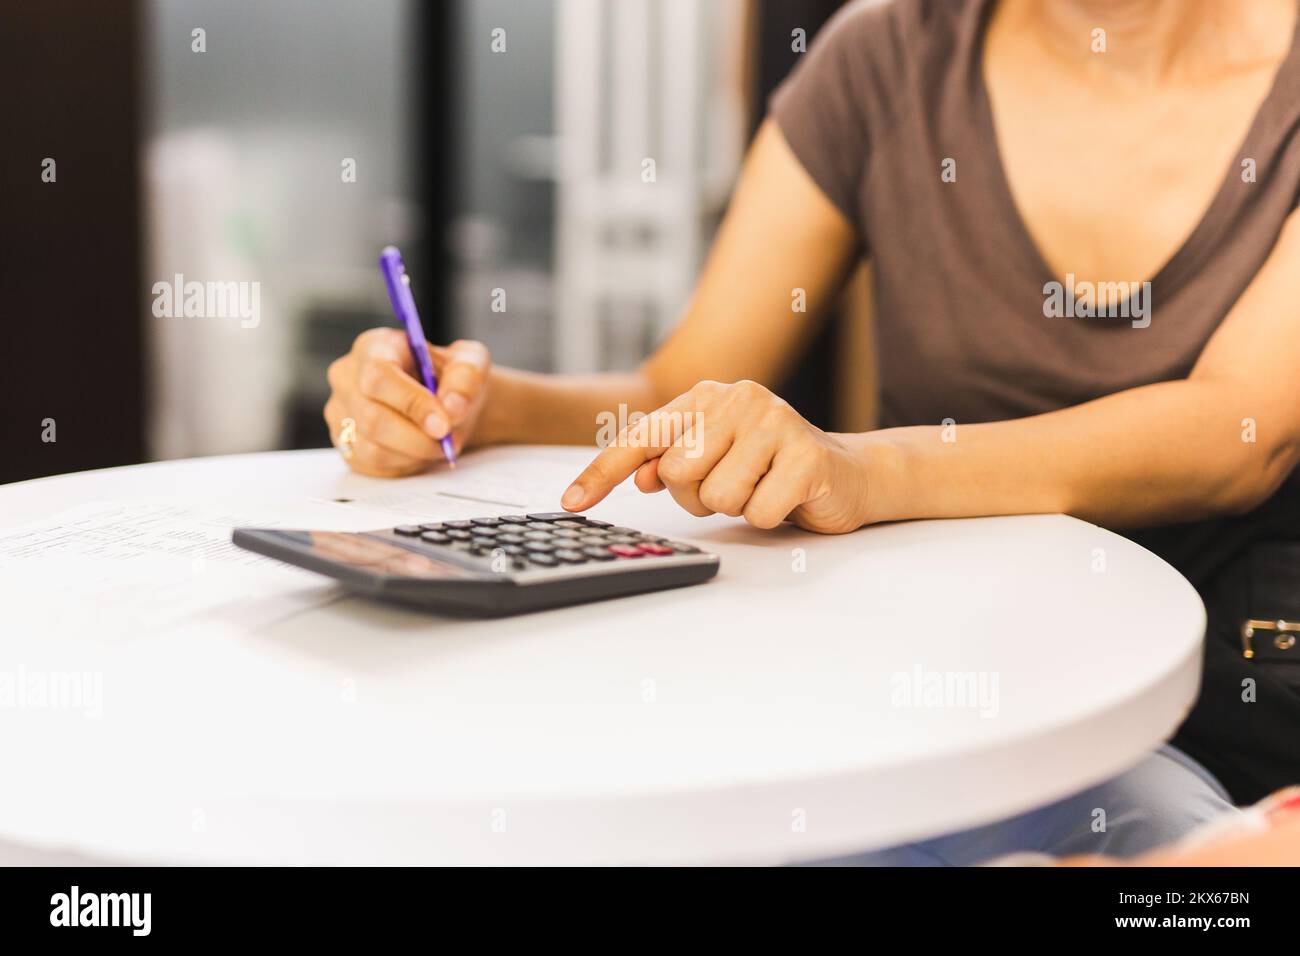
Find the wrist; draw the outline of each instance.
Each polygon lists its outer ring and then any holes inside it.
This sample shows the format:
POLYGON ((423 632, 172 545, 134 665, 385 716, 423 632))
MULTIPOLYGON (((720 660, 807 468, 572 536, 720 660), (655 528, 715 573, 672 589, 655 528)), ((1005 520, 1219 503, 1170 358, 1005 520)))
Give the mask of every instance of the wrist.
POLYGON ((909 513, 904 477, 906 473, 906 453, 904 444, 896 440, 886 431, 834 436, 848 446, 859 474, 862 488, 860 511, 861 524, 866 525, 906 519, 914 516, 909 513))
POLYGON ((494 366, 489 372, 485 386, 486 393, 483 406, 470 439, 470 444, 480 446, 508 443, 512 440, 511 429, 512 419, 506 412, 515 405, 511 399, 512 384, 507 370, 494 366))

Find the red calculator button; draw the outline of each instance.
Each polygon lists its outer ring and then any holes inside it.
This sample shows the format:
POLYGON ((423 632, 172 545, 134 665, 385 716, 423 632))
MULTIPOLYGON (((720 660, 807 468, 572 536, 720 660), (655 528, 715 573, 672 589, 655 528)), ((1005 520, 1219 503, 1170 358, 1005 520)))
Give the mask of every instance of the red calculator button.
POLYGON ((618 544, 609 546, 608 550, 619 557, 624 558, 637 558, 643 556, 642 552, 638 547, 629 545, 618 544))
POLYGON ((638 545, 640 551, 646 554, 659 556, 674 554, 673 549, 664 546, 657 543, 645 542, 638 545))

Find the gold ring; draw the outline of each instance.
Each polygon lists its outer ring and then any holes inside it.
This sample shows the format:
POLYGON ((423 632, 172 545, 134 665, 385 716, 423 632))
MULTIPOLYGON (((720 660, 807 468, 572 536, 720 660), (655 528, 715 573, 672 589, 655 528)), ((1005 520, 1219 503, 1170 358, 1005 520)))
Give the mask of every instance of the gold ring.
POLYGON ((354 419, 348 417, 341 420, 337 442, 337 446, 345 459, 349 461, 353 458, 357 427, 354 419))

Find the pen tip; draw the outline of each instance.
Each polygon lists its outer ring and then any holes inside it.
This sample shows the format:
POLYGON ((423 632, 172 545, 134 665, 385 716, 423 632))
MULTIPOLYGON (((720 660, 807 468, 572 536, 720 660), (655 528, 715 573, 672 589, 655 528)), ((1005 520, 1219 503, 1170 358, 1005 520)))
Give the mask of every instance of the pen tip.
POLYGON ((456 463, 453 459, 448 461, 449 466, 452 470, 456 468, 456 463))

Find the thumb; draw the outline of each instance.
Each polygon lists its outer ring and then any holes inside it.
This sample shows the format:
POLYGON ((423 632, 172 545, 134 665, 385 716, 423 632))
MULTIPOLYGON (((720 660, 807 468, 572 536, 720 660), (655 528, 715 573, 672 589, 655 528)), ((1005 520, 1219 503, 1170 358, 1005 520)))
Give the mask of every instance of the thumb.
POLYGON ((490 357, 487 347, 480 342, 461 339, 447 347, 430 346, 430 353, 435 363, 439 381, 437 395, 450 417, 453 426, 463 422, 483 390, 490 365, 490 357))

